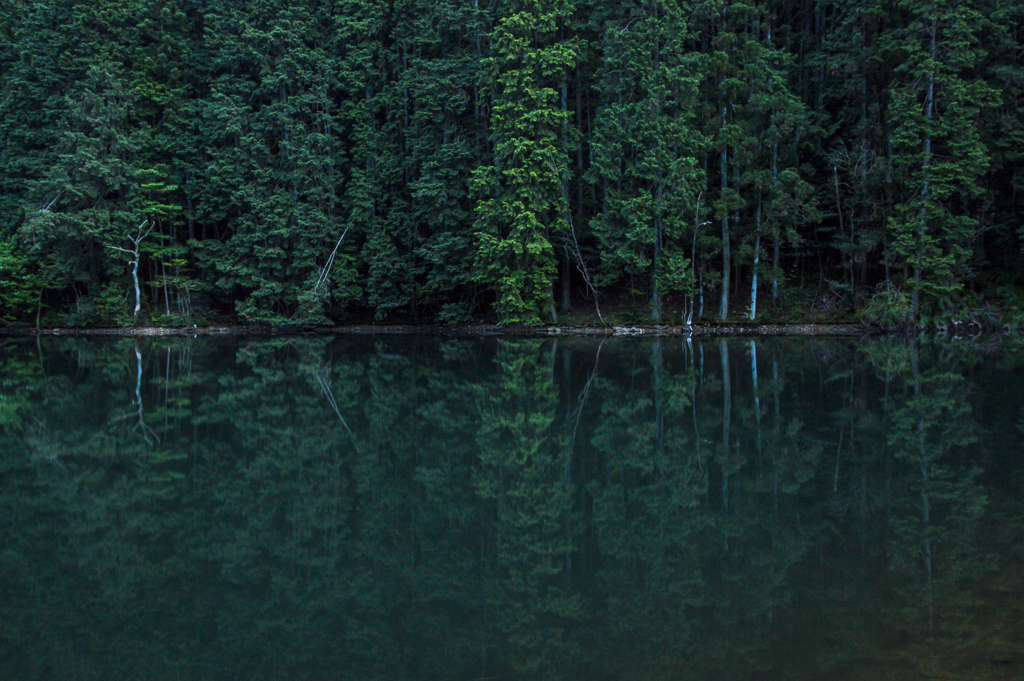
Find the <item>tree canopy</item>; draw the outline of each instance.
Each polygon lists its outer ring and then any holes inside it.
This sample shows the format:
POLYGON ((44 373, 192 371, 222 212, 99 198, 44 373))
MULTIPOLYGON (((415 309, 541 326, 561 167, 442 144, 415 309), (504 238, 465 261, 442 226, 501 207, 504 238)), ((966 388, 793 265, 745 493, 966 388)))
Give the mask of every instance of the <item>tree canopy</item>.
POLYGON ((0 0, 0 279, 0 318, 65 325, 140 323, 188 324, 226 317, 268 322, 341 323, 351 319, 534 322, 582 315, 603 297, 620 318, 673 322, 692 308, 695 319, 861 317, 884 323, 938 323, 981 318, 1014 325, 1023 321, 1024 119, 1018 105, 1024 86, 1021 61, 1024 12, 1014 1, 779 0, 398 0, 0 0), (153 229, 138 246, 142 315, 133 315, 132 269, 117 252, 143 220, 153 229))

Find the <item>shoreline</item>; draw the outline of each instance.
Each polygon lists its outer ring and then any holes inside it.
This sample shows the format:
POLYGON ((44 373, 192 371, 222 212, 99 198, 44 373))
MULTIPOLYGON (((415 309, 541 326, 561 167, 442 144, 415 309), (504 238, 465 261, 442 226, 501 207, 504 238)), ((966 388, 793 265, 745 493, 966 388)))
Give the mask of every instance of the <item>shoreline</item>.
POLYGON ((449 325, 352 325, 333 326, 275 325, 225 325, 201 327, 62 327, 37 329, 33 327, 0 327, 0 336, 13 337, 50 336, 106 336, 139 337, 174 336, 276 336, 317 335, 421 335, 497 337, 547 337, 570 336, 631 337, 704 336, 853 336, 876 335, 883 332, 877 328, 856 324, 736 324, 693 325, 690 329, 681 325, 624 325, 588 326, 467 324, 449 325))

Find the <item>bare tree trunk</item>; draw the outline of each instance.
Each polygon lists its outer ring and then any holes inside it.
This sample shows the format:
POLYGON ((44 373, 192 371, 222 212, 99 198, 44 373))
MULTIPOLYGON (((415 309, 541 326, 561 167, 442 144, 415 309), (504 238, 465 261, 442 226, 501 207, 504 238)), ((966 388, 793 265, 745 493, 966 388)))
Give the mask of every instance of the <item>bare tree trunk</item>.
POLYGON ((140 310, 141 304, 140 300, 141 296, 138 274, 139 260, 138 248, 136 246, 135 254, 135 258, 132 262, 133 268, 132 273, 134 285, 135 297, 135 304, 133 314, 133 325, 137 320, 137 316, 140 310))
POLYGON ((132 242, 133 246, 132 250, 125 249, 117 246, 107 246, 112 249, 120 251, 132 256, 128 263, 132 265, 132 273, 135 295, 135 304, 133 314, 133 326, 137 321, 137 316, 141 308, 141 293, 138 275, 139 264, 140 260, 140 244, 151 232, 153 228, 151 225, 144 233, 143 229, 149 222, 148 218, 138 225, 135 237, 128 236, 128 240, 132 242))
MULTIPOLYGON (((730 242, 728 210, 724 210, 722 220, 722 284, 719 316, 722 321, 726 320, 728 316, 729 296, 729 283, 731 272, 731 261, 730 242)), ((721 186, 723 198, 728 185, 727 170, 727 145, 723 144, 721 155, 721 186)), ((726 121, 726 113, 727 109, 723 106, 722 113, 722 123, 724 128, 726 121)))
POLYGON ((756 319, 757 305, 757 291, 760 253, 761 221, 761 198, 759 194, 756 212, 756 226, 754 252, 752 281, 751 296, 750 319, 752 321, 756 319))
POLYGON ((654 249, 652 263, 652 294, 651 307, 652 321, 657 322, 661 322, 661 309, 662 305, 661 296, 658 283, 658 268, 662 237, 661 231, 660 202, 661 189, 660 184, 656 191, 658 207, 655 219, 654 249))
POLYGON ((163 290, 165 298, 165 306, 166 314, 169 318, 171 314, 169 302, 169 298, 167 282, 167 276, 166 263, 161 262, 161 266, 163 281, 163 290))
MULTIPOLYGON (((781 233, 781 227, 776 227, 773 239, 773 249, 772 288, 772 296, 773 300, 777 300, 778 296, 779 262, 781 233)), ((772 186, 773 194, 777 187, 778 170, 777 165, 777 158, 778 144, 773 145, 772 169, 772 186)))
MULTIPOLYGON (((563 249, 566 257, 562 270, 561 301, 562 314, 568 314, 571 310, 570 269, 568 249, 563 249)), ((571 220, 571 211, 569 197, 568 179, 567 174, 562 176, 561 189, 567 221, 571 220)), ((561 106, 567 122, 567 114, 567 76, 563 74, 563 80, 561 88, 561 106)), ((567 129, 567 125, 563 122, 562 133, 563 151, 567 156, 569 152, 567 129)))
MULTIPOLYGON (((840 192, 838 178, 838 169, 834 164, 834 185, 839 225, 839 231, 840 239, 844 239, 845 231, 843 211, 841 205, 840 192)), ((841 253, 841 259, 845 284, 852 285, 852 281, 848 281, 847 255, 841 253)), ((852 280, 852 262, 850 268, 850 277, 852 280)), ((852 234, 851 239, 847 242, 849 247, 852 243, 852 234)))
POLYGON ((583 259, 576 236, 574 226, 570 218, 568 223, 569 231, 566 237, 565 245, 569 252, 574 258, 577 269, 583 277, 585 284, 594 297, 595 310, 601 323, 605 323, 599 307, 598 297, 598 293, 593 283, 585 260, 583 259))

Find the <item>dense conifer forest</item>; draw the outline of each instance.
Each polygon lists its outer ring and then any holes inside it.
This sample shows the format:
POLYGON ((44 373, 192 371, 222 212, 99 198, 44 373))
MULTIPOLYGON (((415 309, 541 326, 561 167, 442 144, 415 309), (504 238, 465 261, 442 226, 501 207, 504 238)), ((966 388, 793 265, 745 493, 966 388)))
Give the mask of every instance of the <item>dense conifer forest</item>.
POLYGON ((9 322, 60 324, 189 324, 227 318, 282 323, 498 320, 502 322, 861 319, 891 325, 969 320, 1013 325, 1024 318, 1020 271, 1024 160, 1021 48, 1024 6, 1013 0, 692 0, 0 0, 0 314, 9 322))

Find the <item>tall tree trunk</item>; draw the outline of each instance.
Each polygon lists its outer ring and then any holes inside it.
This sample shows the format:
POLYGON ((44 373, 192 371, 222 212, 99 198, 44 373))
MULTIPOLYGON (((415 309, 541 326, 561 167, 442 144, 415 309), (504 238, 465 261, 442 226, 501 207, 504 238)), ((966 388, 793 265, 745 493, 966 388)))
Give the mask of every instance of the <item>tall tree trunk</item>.
MULTIPOLYGON (((841 204, 840 192, 838 178, 838 169, 836 164, 833 168, 834 176, 834 187, 839 225, 839 230, 840 244, 845 237, 845 229, 843 212, 841 204)), ((845 254, 841 253, 841 258, 844 280, 844 284, 850 285, 849 277, 852 277, 852 272, 848 273, 848 269, 852 271, 852 262, 848 268, 847 261, 848 253, 845 254)), ((848 250, 852 240, 846 241, 848 250)))
MULTIPOLYGON (((773 255, 772 278, 772 296, 773 300, 777 300, 778 296, 779 263, 781 232, 781 227, 777 226, 773 233, 773 255)), ((778 170, 777 166, 778 144, 777 142, 773 145, 772 168, 771 166, 772 180, 772 192, 774 197, 777 191, 778 170)))
POLYGON ((753 322, 756 318, 758 276, 760 252, 760 241, 761 233, 760 229, 761 223, 761 196, 759 195, 755 218, 756 224, 752 280, 750 318, 753 322))
POLYGON ((140 301, 141 295, 138 273, 139 263, 139 255, 138 248, 136 245, 135 258, 131 263, 133 267, 132 272, 135 296, 135 304, 133 314, 133 326, 137 321, 137 316, 140 310, 141 305, 140 301))
MULTIPOLYGON (((926 99, 926 129, 924 143, 924 156, 922 170, 921 210, 918 231, 919 248, 923 242, 925 235, 925 222, 927 215, 927 207, 929 187, 929 178, 928 171, 930 167, 931 155, 931 124, 933 117, 934 91, 935 78, 934 63, 936 56, 936 41, 937 19, 933 18, 930 30, 930 48, 931 68, 928 75, 929 81, 926 99)), ((920 260, 914 267, 914 285, 912 295, 912 318, 915 323, 918 319, 919 305, 920 299, 919 294, 921 278, 920 260)))
POLYGON ((652 320, 655 322, 661 322, 661 311, 662 303, 658 280, 658 270, 661 247, 662 236, 661 203, 661 188, 660 181, 655 191, 656 195, 656 210, 654 244, 654 249, 652 263, 652 295, 651 308, 652 320))
MULTIPOLYGON (((728 209, 723 211, 722 224, 722 284, 719 316, 722 321, 726 320, 728 316, 729 296, 729 282, 731 274, 731 259, 728 209)), ((723 199, 728 186, 727 165, 727 145, 723 143, 721 154, 721 186, 723 199)), ((722 114, 722 125, 725 126, 727 109, 723 105, 722 114)))
MULTIPOLYGON (((563 252, 564 260, 562 270, 561 299, 561 309, 563 313, 568 313, 571 309, 570 280, 570 261, 568 247, 564 247, 563 252)), ((572 220, 569 197, 568 178, 567 173, 562 176, 561 188, 565 211, 565 218, 568 223, 572 220)), ((561 92, 561 104, 563 113, 567 111, 567 78, 563 77, 561 92)), ((565 154, 569 154, 567 125, 563 123, 562 140, 565 154)))

